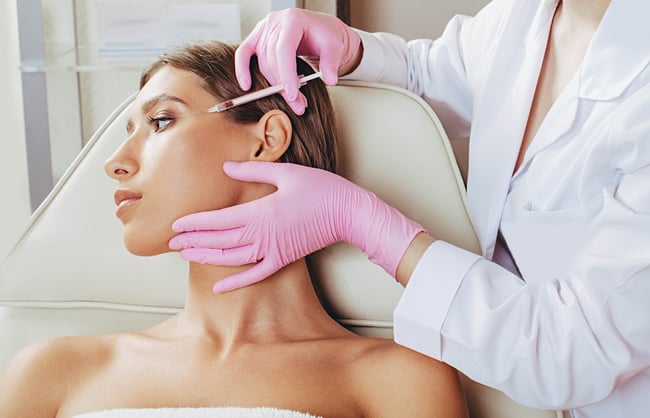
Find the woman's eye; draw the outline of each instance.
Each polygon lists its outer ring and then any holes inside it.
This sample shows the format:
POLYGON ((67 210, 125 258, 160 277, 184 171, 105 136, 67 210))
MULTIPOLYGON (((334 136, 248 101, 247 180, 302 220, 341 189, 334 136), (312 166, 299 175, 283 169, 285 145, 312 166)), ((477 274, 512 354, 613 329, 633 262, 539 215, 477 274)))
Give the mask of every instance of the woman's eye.
POLYGON ((149 118, 149 122, 153 127, 155 132, 158 132, 166 128, 173 120, 173 118, 165 116, 161 116, 157 117, 149 118))

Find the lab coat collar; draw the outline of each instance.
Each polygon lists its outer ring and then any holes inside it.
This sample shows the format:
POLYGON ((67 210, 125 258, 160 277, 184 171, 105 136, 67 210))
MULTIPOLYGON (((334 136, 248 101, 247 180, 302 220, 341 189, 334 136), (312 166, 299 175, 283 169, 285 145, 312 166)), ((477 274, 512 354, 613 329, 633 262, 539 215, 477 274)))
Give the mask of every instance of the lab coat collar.
POLYGON ((541 43, 546 44, 549 33, 549 29, 554 15, 559 3, 559 0, 543 0, 537 9, 530 27, 530 29, 526 37, 526 45, 537 45, 541 43))
POLYGON ((648 21, 650 14, 650 2, 646 0, 612 0, 602 20, 586 53, 580 72, 580 85, 578 95, 582 98, 594 100, 608 100, 619 97, 650 61, 650 47, 648 43, 650 36, 650 25, 648 21))
MULTIPOLYGON (((580 69, 556 100, 559 104, 554 104, 540 127, 534 140, 527 151, 522 164, 523 168, 539 152, 556 141, 573 126, 578 110, 580 99, 595 100, 613 100, 620 96, 646 66, 650 60, 650 48, 646 42, 650 37, 650 25, 643 21, 645 16, 650 15, 650 2, 637 0, 612 0, 586 52, 580 69)), ((549 10, 557 5, 557 1, 550 0, 539 9, 538 17, 549 19, 549 10)), ((539 36, 548 36, 548 30, 535 29, 537 41, 542 41, 539 36)), ((521 175, 520 171, 515 174, 514 179, 521 175)))
MULTIPOLYGON (((528 113, 533 97, 541 64, 544 54, 548 32, 554 11, 559 0, 543 0, 535 9, 531 24, 527 26, 524 38, 513 37, 501 39, 501 44, 497 52, 496 65, 490 69, 489 76, 492 80, 486 83, 486 88, 481 97, 485 98, 485 102, 477 105, 487 107, 484 113, 479 112, 472 122, 472 130, 470 142, 470 168, 468 182, 468 203, 483 255, 488 259, 492 258, 501 215, 508 191, 522 136, 525 130, 528 113), (504 96, 503 80, 510 80, 513 85, 504 96), (500 163, 495 163, 487 158, 473 158, 474 155, 491 156, 498 159, 500 163), (488 132, 492 138, 482 138, 488 132), (514 61, 518 65, 510 65, 514 61)), ((517 28, 520 24, 515 13, 514 21, 509 22, 517 28)), ((521 2, 518 7, 531 7, 531 3, 521 2)))

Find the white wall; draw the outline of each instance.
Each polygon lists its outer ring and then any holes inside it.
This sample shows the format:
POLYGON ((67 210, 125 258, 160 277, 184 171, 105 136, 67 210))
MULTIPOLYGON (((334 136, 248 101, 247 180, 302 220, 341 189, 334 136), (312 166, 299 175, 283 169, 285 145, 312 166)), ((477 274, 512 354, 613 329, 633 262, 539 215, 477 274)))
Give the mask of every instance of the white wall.
POLYGON ((0 49, 3 53, 3 58, 0 62, 0 241, 0 261, 8 253, 25 226, 30 214, 23 117, 22 110, 21 78, 18 70, 19 62, 18 37, 16 2, 12 0, 1 0, 0 5, 0 49))

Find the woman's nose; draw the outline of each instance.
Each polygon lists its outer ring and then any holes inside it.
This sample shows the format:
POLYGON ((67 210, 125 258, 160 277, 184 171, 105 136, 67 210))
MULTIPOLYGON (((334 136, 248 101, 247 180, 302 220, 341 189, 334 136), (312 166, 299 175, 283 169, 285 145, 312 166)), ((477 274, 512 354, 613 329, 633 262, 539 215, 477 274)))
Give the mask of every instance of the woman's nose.
POLYGON ((137 171, 137 165, 134 159, 129 157, 126 152, 127 144, 125 141, 105 163, 104 168, 107 175, 114 179, 119 180, 132 175, 137 171))

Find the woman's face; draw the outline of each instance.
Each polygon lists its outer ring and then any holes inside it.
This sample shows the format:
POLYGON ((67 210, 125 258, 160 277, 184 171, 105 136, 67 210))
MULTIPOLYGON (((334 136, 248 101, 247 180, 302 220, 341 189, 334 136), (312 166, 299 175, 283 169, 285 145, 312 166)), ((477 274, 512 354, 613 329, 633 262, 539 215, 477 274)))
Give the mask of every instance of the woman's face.
POLYGON ((170 225, 179 217, 196 212, 218 209, 246 201, 247 184, 230 179, 222 170, 223 161, 240 161, 252 159, 255 145, 249 127, 228 122, 222 115, 205 113, 217 100, 201 86, 201 79, 195 74, 166 65, 157 71, 140 92, 131 106, 127 130, 128 137, 105 164, 106 173, 119 182, 115 195, 118 217, 124 224, 124 241, 128 250, 137 255, 154 255, 169 251, 168 242, 174 235, 170 225))

